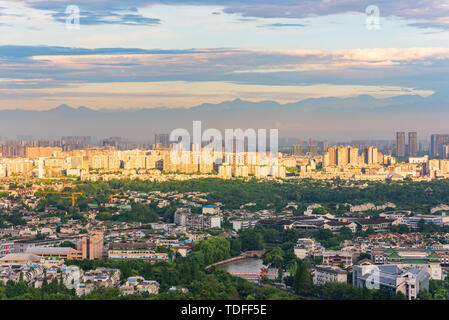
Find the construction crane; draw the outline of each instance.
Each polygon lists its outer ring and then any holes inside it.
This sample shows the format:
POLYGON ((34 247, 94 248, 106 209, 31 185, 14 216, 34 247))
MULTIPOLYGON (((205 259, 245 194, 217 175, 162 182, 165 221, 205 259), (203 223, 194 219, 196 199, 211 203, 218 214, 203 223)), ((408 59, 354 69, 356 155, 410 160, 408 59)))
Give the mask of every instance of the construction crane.
POLYGON ((83 195, 83 193, 79 192, 43 192, 41 193, 50 194, 67 194, 71 196, 65 197, 60 197, 63 199, 72 199, 72 207, 75 207, 75 201, 77 200, 77 196, 79 195, 83 195))
POLYGON ((59 177, 62 177, 62 174, 59 172, 45 165, 44 166, 43 160, 44 159, 40 158, 36 165, 35 165, 28 170, 21 174, 26 177, 27 177, 30 173, 36 169, 38 169, 38 174, 39 178, 43 178, 44 173, 44 169, 49 171, 59 177))
MULTIPOLYGON (((23 173, 22 175, 26 177, 30 174, 33 170, 38 169, 40 170, 45 169, 51 172, 57 176, 60 177, 62 177, 61 173, 56 171, 49 167, 43 165, 41 168, 38 166, 34 166, 29 170, 23 173)), ((39 175, 41 175, 40 173, 39 175)))
POLYGON ((114 197, 120 196, 120 194, 111 194, 110 197, 110 202, 112 205, 114 197))
MULTIPOLYGON (((72 199, 72 207, 75 207, 75 200, 77 199, 77 195, 82 195, 82 193, 79 193, 73 192, 72 191, 71 196, 67 197, 62 197, 60 198, 67 199, 72 199)), ((68 194, 70 194, 69 192, 68 194)))

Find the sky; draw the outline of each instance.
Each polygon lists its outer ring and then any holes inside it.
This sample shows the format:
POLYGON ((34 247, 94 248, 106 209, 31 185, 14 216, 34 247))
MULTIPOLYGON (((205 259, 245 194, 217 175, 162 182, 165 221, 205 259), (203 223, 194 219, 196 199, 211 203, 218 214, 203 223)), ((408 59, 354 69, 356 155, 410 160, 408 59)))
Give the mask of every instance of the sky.
POLYGON ((240 99, 256 102, 267 100, 288 103, 310 98, 335 97, 350 97, 368 94, 378 99, 402 95, 419 95, 425 98, 435 94, 449 98, 449 0, 380 0, 376 1, 358 0, 244 0, 240 1, 196 0, 146 0, 10 1, 0 1, 0 109, 48 110, 64 103, 74 107, 84 106, 95 109, 187 108, 201 104, 240 99), (73 16, 79 8, 79 28, 75 28, 73 16))

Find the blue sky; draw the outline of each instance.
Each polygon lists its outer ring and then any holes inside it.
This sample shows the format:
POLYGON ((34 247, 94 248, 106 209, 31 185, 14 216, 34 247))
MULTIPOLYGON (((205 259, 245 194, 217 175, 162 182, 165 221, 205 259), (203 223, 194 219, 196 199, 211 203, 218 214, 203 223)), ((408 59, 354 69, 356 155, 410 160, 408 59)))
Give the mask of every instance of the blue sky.
POLYGON ((368 94, 378 97, 412 94, 427 96, 436 93, 442 95, 448 93, 449 46, 449 2, 428 0, 412 2, 407 0, 387 1, 320 0, 316 1, 268 0, 218 1, 214 0, 106 1, 35 1, 0 1, 0 109, 48 109, 64 103, 74 106, 84 105, 96 109, 171 107, 189 107, 206 102, 214 103, 239 98, 255 101, 274 100, 284 103, 308 98, 368 94), (65 28, 67 5, 77 5, 81 11, 80 30, 65 28), (371 30, 366 27, 367 15, 364 10, 370 5, 377 5, 380 13, 380 28, 371 30))

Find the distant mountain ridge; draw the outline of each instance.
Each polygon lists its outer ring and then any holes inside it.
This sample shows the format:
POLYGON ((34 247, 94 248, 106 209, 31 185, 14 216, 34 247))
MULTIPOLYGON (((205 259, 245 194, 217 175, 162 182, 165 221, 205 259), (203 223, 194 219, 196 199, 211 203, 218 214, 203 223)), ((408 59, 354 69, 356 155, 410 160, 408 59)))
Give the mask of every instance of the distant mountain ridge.
POLYGON ((435 94, 428 97, 409 95, 380 99, 367 95, 345 98, 328 97, 307 99, 292 103, 281 104, 275 101, 252 102, 239 99, 214 104, 206 103, 189 108, 167 108, 163 107, 131 110, 95 110, 85 106, 76 108, 63 104, 53 109, 42 111, 12 109, 0 111, 0 136, 13 139, 18 135, 31 135, 36 138, 57 138, 70 135, 88 135, 98 139, 114 136, 119 136, 141 142, 152 141, 155 133, 167 133, 176 128, 191 130, 193 120, 202 120, 203 129, 212 127, 222 130, 226 128, 278 128, 281 137, 313 137, 317 139, 346 139, 393 138, 395 131, 415 130, 424 136, 434 132, 449 132, 449 126, 446 119, 449 114, 449 102, 442 96, 435 94))

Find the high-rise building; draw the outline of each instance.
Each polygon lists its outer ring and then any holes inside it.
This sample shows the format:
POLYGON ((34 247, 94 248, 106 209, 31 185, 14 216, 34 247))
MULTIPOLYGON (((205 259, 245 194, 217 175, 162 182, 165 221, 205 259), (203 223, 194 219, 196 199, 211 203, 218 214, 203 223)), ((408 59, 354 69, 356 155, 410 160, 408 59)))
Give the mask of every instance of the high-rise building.
POLYGON ((443 147, 446 145, 449 145, 449 135, 447 134, 441 135, 443 134, 432 134, 431 137, 431 156, 434 157, 444 157, 443 147))
POLYGON ((328 141, 327 140, 319 142, 318 147, 319 145, 319 150, 320 152, 324 152, 328 149, 329 145, 328 141))
POLYGON ((55 152, 59 152, 63 150, 62 149, 58 147, 26 147, 25 154, 26 158, 36 159, 42 157, 52 157, 55 152))
POLYGON ((155 145, 159 145, 159 147, 161 147, 165 148, 169 147, 169 134, 155 134, 155 145))
POLYGON ((86 236, 82 237, 80 241, 77 244, 77 250, 81 251, 82 259, 88 259, 92 260, 97 259, 102 259, 103 253, 104 236, 102 232, 93 232, 86 236))
POLYGON ((342 165, 344 166, 348 164, 349 162, 349 160, 348 147, 344 146, 338 146, 336 150, 336 164, 340 166, 342 165))
POLYGON ((358 165, 359 161, 359 149, 354 147, 349 147, 348 153, 349 157, 349 164, 356 166, 358 165))
POLYGON ((303 155, 302 154, 302 146, 298 144, 294 144, 292 147, 292 155, 297 156, 303 155))
POLYGON ((418 145, 417 132, 409 132, 408 135, 408 156, 411 157, 416 157, 418 152, 418 145))
POLYGON ((334 147, 330 147, 329 149, 328 147, 329 159, 329 165, 336 165, 336 148, 334 147))
POLYGON ((344 146, 340 145, 340 146, 329 147, 327 151, 323 153, 323 167, 332 166, 346 166, 348 165, 356 167, 360 166, 364 164, 369 164, 369 165, 381 163, 383 162, 383 154, 381 154, 376 146, 366 146, 363 152, 359 156, 359 149, 355 147, 351 146, 344 146))
POLYGON ((331 152, 327 151, 323 153, 322 157, 323 167, 327 167, 331 165, 330 160, 330 153, 331 152))
POLYGON ((318 153, 318 146, 316 145, 309 145, 308 150, 309 155, 317 155, 318 153))
POLYGON ((365 154, 365 163, 368 164, 376 164, 378 161, 378 152, 377 147, 371 146, 367 146, 365 149, 364 156, 365 154))
POLYGON ((396 135, 396 153, 397 157, 405 157, 405 132, 397 132, 396 135))

